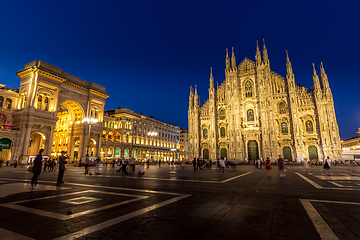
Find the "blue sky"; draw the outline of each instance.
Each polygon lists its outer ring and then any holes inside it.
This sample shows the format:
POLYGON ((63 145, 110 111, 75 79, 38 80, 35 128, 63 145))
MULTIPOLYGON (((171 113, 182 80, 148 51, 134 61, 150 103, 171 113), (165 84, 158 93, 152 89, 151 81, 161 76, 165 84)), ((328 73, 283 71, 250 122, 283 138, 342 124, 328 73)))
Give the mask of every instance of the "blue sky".
POLYGON ((15 76, 15 72, 22 69, 25 64, 34 60, 42 60, 58 67, 69 73, 85 80, 105 86, 109 95, 105 109, 127 107, 137 112, 153 116, 158 119, 187 128, 187 116, 189 87, 196 84, 202 101, 208 98, 209 68, 213 68, 214 79, 220 83, 224 80, 225 58, 225 49, 234 47, 237 65, 246 57, 254 60, 256 42, 265 38, 272 70, 283 76, 286 74, 286 58, 285 51, 288 50, 297 83, 312 87, 312 63, 316 64, 318 70, 322 60, 333 92, 337 117, 342 140, 355 135, 360 125, 360 116, 358 94, 360 87, 358 70, 360 52, 358 42, 360 36, 358 15, 359 1, 148 1, 38 1, 10 1, 2 2, 0 10, 0 82, 9 86, 19 87, 19 79, 15 76))

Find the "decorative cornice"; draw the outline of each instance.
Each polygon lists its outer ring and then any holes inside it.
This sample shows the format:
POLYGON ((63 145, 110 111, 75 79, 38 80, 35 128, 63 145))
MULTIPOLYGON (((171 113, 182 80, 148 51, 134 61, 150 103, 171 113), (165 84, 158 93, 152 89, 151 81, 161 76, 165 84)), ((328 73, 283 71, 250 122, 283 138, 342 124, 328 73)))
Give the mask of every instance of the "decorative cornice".
POLYGON ((61 76, 57 74, 41 68, 34 66, 19 71, 15 73, 18 77, 22 78, 33 73, 37 72, 41 75, 60 82, 62 83, 66 83, 74 87, 81 89, 90 93, 104 98, 108 98, 110 95, 93 89, 82 86, 77 83, 72 82, 72 81, 61 76))

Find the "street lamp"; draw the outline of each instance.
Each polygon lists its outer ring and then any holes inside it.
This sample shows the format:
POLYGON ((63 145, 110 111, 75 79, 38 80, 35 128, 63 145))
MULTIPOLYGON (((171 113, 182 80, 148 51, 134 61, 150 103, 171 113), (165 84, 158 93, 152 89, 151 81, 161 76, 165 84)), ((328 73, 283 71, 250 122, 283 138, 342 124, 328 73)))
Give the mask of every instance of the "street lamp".
POLYGON ((89 150, 90 134, 92 124, 96 123, 97 121, 98 123, 98 119, 94 118, 90 117, 92 118, 85 118, 82 120, 82 124, 83 123, 87 122, 89 126, 88 139, 86 149, 86 150, 87 155, 89 150))

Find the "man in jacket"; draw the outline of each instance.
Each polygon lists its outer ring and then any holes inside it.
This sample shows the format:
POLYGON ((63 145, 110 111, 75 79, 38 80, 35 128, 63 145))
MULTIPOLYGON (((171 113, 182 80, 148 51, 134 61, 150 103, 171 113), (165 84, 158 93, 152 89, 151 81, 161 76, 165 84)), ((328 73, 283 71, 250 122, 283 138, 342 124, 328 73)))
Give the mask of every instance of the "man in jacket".
POLYGON ((59 171, 58 175, 57 184, 61 184, 64 183, 63 180, 63 178, 65 170, 65 166, 67 163, 66 159, 68 158, 65 155, 65 153, 67 152, 63 151, 62 150, 61 155, 59 158, 59 171))

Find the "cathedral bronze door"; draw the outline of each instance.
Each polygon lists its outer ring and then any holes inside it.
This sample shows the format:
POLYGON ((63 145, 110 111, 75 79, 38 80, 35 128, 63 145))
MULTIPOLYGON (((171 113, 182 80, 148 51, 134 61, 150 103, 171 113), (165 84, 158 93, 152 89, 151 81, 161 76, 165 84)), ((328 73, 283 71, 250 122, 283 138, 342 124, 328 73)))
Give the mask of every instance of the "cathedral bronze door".
POLYGON ((287 146, 288 147, 284 147, 283 150, 283 155, 284 159, 286 159, 290 162, 292 162, 292 159, 291 148, 287 146))
POLYGON ((314 146, 309 146, 308 151, 309 155, 309 159, 312 160, 318 160, 318 155, 317 148, 314 146))
POLYGON ((227 150, 224 148, 222 148, 221 151, 221 158, 227 158, 227 150))
POLYGON ((209 150, 208 149, 204 149, 203 152, 203 159, 207 159, 205 160, 209 159, 209 150))
POLYGON ((258 144, 257 141, 253 140, 250 140, 248 143, 248 158, 253 161, 258 160, 259 158, 258 144))

